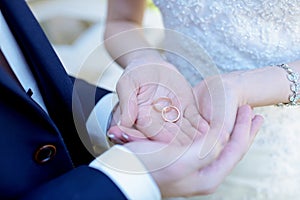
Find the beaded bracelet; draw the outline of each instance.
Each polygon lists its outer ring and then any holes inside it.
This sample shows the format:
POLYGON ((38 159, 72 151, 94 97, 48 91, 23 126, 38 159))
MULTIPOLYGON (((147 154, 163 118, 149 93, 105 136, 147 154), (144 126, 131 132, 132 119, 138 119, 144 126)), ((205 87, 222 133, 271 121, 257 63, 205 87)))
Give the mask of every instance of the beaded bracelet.
POLYGON ((300 73, 295 72, 286 64, 285 64, 276 65, 276 66, 282 68, 288 73, 287 76, 288 79, 291 83, 290 88, 292 92, 292 93, 289 97, 289 103, 279 103, 278 106, 291 106, 300 105, 300 103, 298 102, 300 98, 300 92, 299 94, 300 89, 299 74, 300 73))

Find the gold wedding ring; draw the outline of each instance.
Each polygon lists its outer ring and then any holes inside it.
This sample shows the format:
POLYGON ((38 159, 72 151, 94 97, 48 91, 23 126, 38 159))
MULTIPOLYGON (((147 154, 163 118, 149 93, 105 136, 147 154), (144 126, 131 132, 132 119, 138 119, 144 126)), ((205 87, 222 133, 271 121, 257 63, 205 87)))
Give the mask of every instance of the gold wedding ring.
POLYGON ((176 106, 172 105, 172 101, 170 98, 166 97, 161 97, 157 99, 152 103, 154 110, 158 111, 156 112, 161 112, 162 117, 164 121, 172 123, 174 123, 180 119, 180 115, 181 115, 180 111, 176 106), (171 118, 170 117, 172 110, 174 113, 174 111, 176 112, 176 116, 171 118))
POLYGON ((178 108, 176 106, 170 105, 171 106, 167 106, 163 108, 161 112, 162 116, 162 117, 164 120, 164 121, 172 123, 174 123, 179 120, 180 116, 180 112, 178 108), (177 114, 175 115, 177 116, 172 119, 169 119, 166 114, 172 111, 173 109, 177 114))
POLYGON ((172 104, 172 100, 170 98, 166 97, 161 97, 159 98, 154 101, 153 102, 152 104, 154 109, 159 112, 163 112, 161 111, 167 106, 173 105, 172 104), (160 104, 164 104, 162 103, 166 104, 165 106, 160 104))

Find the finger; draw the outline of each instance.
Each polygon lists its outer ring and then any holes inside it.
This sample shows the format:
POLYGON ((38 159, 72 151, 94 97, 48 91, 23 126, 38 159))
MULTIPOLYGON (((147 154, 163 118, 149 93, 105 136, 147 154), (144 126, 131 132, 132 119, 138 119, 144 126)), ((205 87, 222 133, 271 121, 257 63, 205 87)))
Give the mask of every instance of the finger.
POLYGON ((184 133, 182 133, 180 127, 179 127, 175 124, 174 123, 164 122, 163 127, 160 132, 152 137, 151 136, 151 140, 155 141, 159 141, 164 143, 169 144, 181 145, 181 141, 182 142, 178 137, 182 136, 186 137, 184 133))
POLYGON ((178 122, 174 123, 164 121, 160 113, 150 108, 150 112, 147 107, 140 107, 140 111, 138 117, 136 125, 137 129, 141 131, 150 139, 154 141, 158 141, 166 143, 175 142, 181 145, 188 145, 194 140, 197 135, 201 135, 201 133, 191 125, 187 119, 181 117, 178 122))
MULTIPOLYGON (((216 112, 219 108, 220 112, 219 113, 215 113, 210 124, 209 134, 204 135, 206 136, 205 140, 203 150, 201 153, 203 158, 210 151, 214 148, 224 148, 228 141, 232 132, 234 125, 238 125, 234 123, 236 123, 237 115, 237 109, 231 109, 223 110, 224 106, 222 106, 218 108, 214 108, 212 112, 216 112)), ((252 112, 250 107, 250 112, 252 112)))
POLYGON ((206 168, 201 171, 202 176, 206 176, 207 180, 214 180, 211 182, 206 182, 208 188, 214 188, 221 183, 224 179, 231 171, 234 167, 242 158, 246 152, 249 148, 251 143, 252 143, 253 139, 263 122, 262 117, 258 116, 251 120, 252 116, 252 112, 250 106, 243 106, 239 108, 237 118, 233 132, 229 142, 225 147, 221 153, 218 159, 206 168))
MULTIPOLYGON (((209 156, 199 162, 193 162, 196 160, 189 157, 185 158, 185 164, 191 169, 195 169, 192 167, 195 167, 194 163, 198 163, 197 172, 196 173, 192 173, 187 177, 180 183, 182 188, 185 188, 185 193, 188 195, 199 195, 210 194, 215 191, 220 184, 240 159, 243 155, 243 153, 239 154, 239 156, 228 165, 224 165, 227 159, 231 159, 231 154, 227 152, 224 156, 222 151, 222 159, 219 159, 213 163, 214 159, 215 160, 214 156, 209 156), (207 166, 210 163, 214 164, 207 166), (184 186, 189 185, 189 188, 184 186), (208 168, 203 168, 206 166, 208 168), (188 179, 188 182, 185 180, 188 179)), ((243 134, 243 129, 248 130, 248 136, 254 136, 258 130, 262 123, 263 119, 261 116, 255 116, 251 123, 252 114, 251 110, 248 106, 248 108, 241 108, 240 112, 238 113, 238 117, 236 121, 237 126, 233 134, 234 140, 239 141, 244 139, 243 134), (245 113, 241 115, 244 111, 245 113)), ((197 146, 197 141, 189 149, 187 154, 191 155, 190 151, 194 153, 197 146)), ((251 144, 252 137, 248 137, 248 143, 251 144)), ((234 153, 237 149, 233 149, 231 152, 234 153)), ((246 149, 248 149, 248 145, 245 145, 246 149)))
POLYGON ((120 116, 120 120, 122 125, 128 127, 132 127, 137 117, 138 109, 137 99, 137 95, 139 88, 139 87, 134 81, 129 74, 130 73, 125 73, 120 79, 117 84, 117 93, 119 98, 120 112, 121 110, 120 116))
POLYGON ((254 138, 258 132, 262 125, 264 121, 264 120, 263 116, 259 115, 255 115, 252 120, 252 124, 250 132, 251 137, 254 139, 254 138))
POLYGON ((220 152, 223 147, 224 135, 224 131, 219 128, 211 128, 207 134, 203 135, 203 137, 201 142, 199 146, 199 155, 198 155, 200 159, 204 159, 210 155, 214 155, 215 153, 213 152, 220 152))
POLYGON ((160 141, 165 143, 171 141, 174 136, 172 132, 168 132, 167 130, 163 130, 165 129, 164 124, 165 126, 165 122, 163 121, 161 113, 156 111, 150 106, 140 106, 139 109, 138 118, 135 125, 138 130, 142 132, 148 138, 155 141, 160 141))
MULTIPOLYGON (((215 158, 216 159, 219 154, 224 152, 226 147, 227 150, 233 147, 230 147, 238 144, 243 143, 244 143, 249 140, 250 131, 251 123, 251 114, 252 112, 250 107, 248 106, 242 106, 238 111, 237 117, 233 132, 229 142, 228 142, 226 146, 223 150, 216 145, 212 147, 205 145, 201 144, 201 145, 205 146, 201 148, 201 151, 198 158, 201 160, 201 166, 203 166, 203 162, 207 163, 211 161, 215 158), (203 150, 208 153, 204 155, 202 152, 203 150), (209 148, 207 149, 202 149, 204 148, 209 148)), ((207 140, 207 139, 203 140, 206 144, 207 140)), ((210 135, 210 131, 209 134, 207 135, 210 135)))
POLYGON ((202 132, 201 132, 193 126, 191 125, 190 121, 185 118, 182 118, 179 123, 178 121, 176 124, 179 128, 180 126, 180 130, 181 134, 178 135, 175 139, 182 145, 188 145, 192 143, 192 142, 198 138, 202 137, 204 133, 202 132))
MULTIPOLYGON (((143 126, 137 126, 138 130, 142 131, 145 135, 148 138, 153 141, 157 141, 162 142, 168 144, 176 141, 174 141, 176 136, 179 135, 186 135, 180 131, 180 126, 179 128, 176 124, 162 121, 159 117, 155 118, 150 118, 152 119, 149 123, 147 127, 143 126)), ((180 144, 178 140, 176 144, 180 144)))
POLYGON ((204 134, 208 132, 209 128, 209 125, 207 121, 203 118, 195 105, 191 104, 189 104, 185 109, 183 114, 184 118, 186 118, 194 128, 198 130, 202 133, 204 134))
POLYGON ((144 134, 136 129, 124 127, 125 126, 115 125, 117 126, 112 126, 108 131, 108 137, 112 140, 122 141, 124 143, 135 141, 149 140, 148 139, 148 138, 144 136, 144 134))
POLYGON ((183 146, 188 146, 192 145, 192 143, 200 137, 201 137, 201 133, 199 131, 192 127, 188 120, 187 120, 183 118, 180 123, 180 124, 177 123, 165 122, 162 130, 159 135, 157 135, 155 139, 161 142, 164 138, 166 143, 173 144, 183 146))

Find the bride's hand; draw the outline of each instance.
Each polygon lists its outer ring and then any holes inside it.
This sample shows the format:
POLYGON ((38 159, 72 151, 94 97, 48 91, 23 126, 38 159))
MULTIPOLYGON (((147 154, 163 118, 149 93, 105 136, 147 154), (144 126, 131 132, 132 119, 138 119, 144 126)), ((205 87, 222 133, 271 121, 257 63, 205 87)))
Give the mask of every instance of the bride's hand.
POLYGON ((236 83, 232 80, 235 76, 235 72, 232 73, 210 77, 201 82, 193 88, 195 96, 197 100, 198 104, 198 108, 201 114, 204 118, 210 125, 210 133, 213 133, 218 136, 216 137, 222 140, 225 145, 232 131, 236 117, 237 111, 239 106, 246 104, 243 97, 239 86, 234 84, 236 83))
POLYGON ((109 129, 109 136, 116 138, 120 141, 126 142, 140 140, 152 140, 164 142, 170 142, 174 140, 181 144, 185 144, 190 142, 198 135, 207 132, 208 128, 208 124, 198 112, 197 107, 192 88, 182 75, 177 70, 174 66, 166 62, 151 62, 140 61, 132 63, 130 66, 127 66, 117 85, 117 91, 119 98, 119 110, 115 113, 114 121, 119 121, 118 114, 121 122, 109 129))

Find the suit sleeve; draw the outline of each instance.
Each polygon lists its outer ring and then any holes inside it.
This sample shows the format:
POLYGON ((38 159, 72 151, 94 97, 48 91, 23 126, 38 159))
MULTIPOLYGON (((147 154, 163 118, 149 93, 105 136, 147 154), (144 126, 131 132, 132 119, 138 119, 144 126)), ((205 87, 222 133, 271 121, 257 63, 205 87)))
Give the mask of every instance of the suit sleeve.
POLYGON ((116 199, 121 200, 126 198, 119 188, 115 185, 113 181, 100 171, 87 166, 81 166, 77 168, 35 189, 24 197, 21 199, 32 200, 38 200, 45 199, 43 200, 74 199, 82 199, 86 200, 103 199, 116 199))
POLYGON ((162 198, 158 187, 149 173, 141 161, 130 151, 124 147, 119 145, 116 145, 98 157, 89 166, 81 166, 35 189, 24 197, 23 199, 38 200, 43 199, 47 200, 68 199, 83 199, 87 200, 100 199, 116 199, 120 200, 128 198, 134 200, 145 199, 158 200, 162 198))
POLYGON ((87 119, 97 103, 100 99, 106 95, 107 94, 112 92, 105 89, 101 88, 89 83, 84 80, 76 78, 70 76, 70 78, 73 84, 73 90, 77 90, 76 91, 79 97, 81 103, 85 118, 87 119))
POLYGON ((150 174, 146 167, 139 158, 135 154, 125 147, 121 145, 114 145, 114 146, 91 162, 89 166, 98 170, 99 170, 109 176, 125 195, 128 199, 137 200, 143 199, 160 200, 161 198, 161 194, 158 186, 153 178, 150 174))

